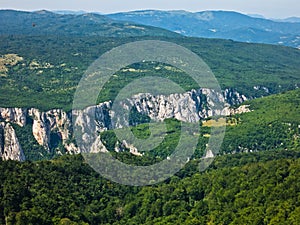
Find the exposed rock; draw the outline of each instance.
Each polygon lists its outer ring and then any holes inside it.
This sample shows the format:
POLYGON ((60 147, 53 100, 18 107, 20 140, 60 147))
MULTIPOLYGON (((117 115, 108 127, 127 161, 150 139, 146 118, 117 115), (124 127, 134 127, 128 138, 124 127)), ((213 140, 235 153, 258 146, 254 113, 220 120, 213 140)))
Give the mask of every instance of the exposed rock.
POLYGON ((213 154, 212 150, 208 150, 207 149, 206 154, 203 158, 207 159, 210 158, 214 158, 214 154, 213 154))
POLYGON ((1 123, 0 126, 0 130, 2 130, 0 137, 0 147, 2 159, 5 160, 25 161, 25 156, 23 151, 20 145, 14 129, 8 122, 5 126, 5 123, 1 123))
POLYGON ((223 94, 226 102, 227 103, 232 106, 233 105, 238 105, 242 103, 247 100, 249 99, 246 96, 239 93, 231 88, 230 89, 226 89, 223 94))
POLYGON ((49 120, 47 120, 46 113, 42 112, 41 112, 37 109, 31 109, 29 110, 29 114, 33 119, 33 124, 32 129, 33 135, 39 144, 43 146, 48 150, 50 149, 50 127, 49 120))
POLYGON ((54 109, 47 112, 46 113, 46 118, 49 122, 50 130, 52 131, 57 130, 57 131, 60 135, 63 141, 64 140, 69 140, 72 134, 71 126, 72 126, 70 117, 67 113, 60 109, 54 109))
POLYGON ((241 106, 235 109, 230 109, 230 115, 233 115, 247 113, 252 111, 249 109, 250 105, 241 105, 241 106))
MULTIPOLYGON (((190 92, 180 94, 172 94, 168 96, 164 96, 160 95, 158 96, 154 96, 150 94, 141 94, 135 95, 132 99, 128 99, 122 102, 121 103, 121 107, 125 110, 129 110, 133 107, 135 107, 139 113, 147 115, 153 120, 162 121, 169 118, 175 118, 181 121, 188 122, 195 122, 199 121, 199 117, 196 106, 195 102, 192 98, 192 93, 190 92)), ((117 119, 113 118, 114 123, 114 127, 120 128, 121 127, 128 126, 128 119, 124 117, 123 119, 122 117, 117 119)))
POLYGON ((122 139, 121 144, 118 140, 115 145, 114 151, 119 153, 120 152, 128 151, 128 149, 130 153, 137 156, 143 156, 143 154, 139 152, 137 148, 131 144, 130 144, 125 140, 123 140, 122 139))
POLYGON ((253 89, 257 91, 263 91, 268 94, 270 93, 270 92, 269 88, 262 86, 254 86, 253 89))
MULTIPOLYGON (((99 138, 99 133, 111 129, 126 127, 129 125, 128 117, 123 111, 128 113, 132 108, 136 109, 138 113, 148 116, 153 120, 162 121, 169 118, 174 118, 180 121, 194 123, 215 115, 221 115, 225 116, 239 113, 250 112, 248 106, 242 106, 236 109, 231 109, 230 106, 234 104, 239 104, 248 99, 231 89, 228 89, 221 93, 208 89, 200 89, 182 93, 173 94, 166 96, 162 95, 138 94, 129 99, 120 102, 120 105, 113 106, 112 102, 105 102, 95 106, 90 106, 83 110, 73 110, 71 114, 59 109, 53 109, 46 112, 42 112, 38 109, 0 108, 0 121, 4 121, 8 123, 14 123, 20 126, 32 125, 32 132, 34 137, 40 145, 49 151, 52 148, 51 143, 51 134, 54 133, 59 137, 67 153, 76 154, 83 152, 107 152, 106 148, 99 138), (74 143, 74 135, 75 133, 81 137, 81 143, 74 143), (72 122, 73 118, 74 124, 72 122)), ((2 125, 2 132, 0 128, 0 154, 4 157, 3 153, 10 152, 10 157, 20 160, 24 160, 25 158, 22 150, 15 135, 13 128, 2 125), (9 148, 7 143, 13 147, 9 148)), ((132 154, 141 155, 135 147, 130 145, 124 140, 116 147, 116 151, 122 151, 124 148, 129 149, 132 154)))
POLYGON ((80 143, 77 143, 80 148, 78 148, 78 152, 90 152, 91 150, 94 152, 106 152, 107 150, 99 138, 98 133, 106 130, 111 129, 110 114, 111 102, 105 102, 95 106, 88 107, 83 110, 73 110, 72 115, 74 122, 75 127, 74 128, 75 132, 75 136, 80 136, 80 143))
POLYGON ((126 140, 123 140, 122 142, 122 146, 127 149, 129 149, 130 153, 137 156, 142 156, 142 154, 138 152, 138 149, 134 146, 130 144, 127 143, 126 140))
POLYGON ((72 154, 78 154, 80 153, 77 146, 76 147, 75 143, 68 143, 64 145, 65 148, 67 153, 72 154))
POLYGON ((105 146, 101 141, 100 136, 97 136, 96 140, 95 141, 92 145, 90 150, 88 151, 91 153, 107 152, 108 152, 107 148, 105 146))
POLYGON ((45 149, 50 150, 50 136, 51 132, 58 133, 61 138, 61 140, 65 148, 77 152, 75 145, 69 145, 68 142, 72 137, 72 125, 71 116, 67 113, 60 109, 55 109, 45 112, 41 112, 36 109, 30 109, 28 114, 32 117, 33 120, 32 131, 35 138, 39 144, 45 147, 45 149))
MULTIPOLYGON (((194 123, 199 121, 199 120, 218 115, 225 116, 230 115, 230 104, 225 101, 227 99, 231 99, 230 103, 239 104, 243 102, 248 98, 232 90, 226 90, 223 94, 210 89, 199 89, 180 94, 172 94, 168 96, 158 95, 157 97, 150 94, 140 94, 133 96, 133 98, 124 100, 121 104, 121 106, 125 111, 135 107, 139 113, 147 115, 154 120, 162 121, 169 118, 174 118, 180 121, 194 123), (226 98, 223 96, 226 95, 226 98)), ((113 118, 114 124, 114 128, 120 128, 128 125, 128 119, 124 117, 119 117, 123 113, 119 113, 118 118, 113 118)), ((114 112, 112 115, 115 116, 114 112)))
POLYGON ((83 110, 73 110, 72 112, 72 116, 75 122, 75 126, 80 127, 82 132, 83 133, 87 133, 86 132, 91 130, 92 129, 97 129, 97 131, 101 132, 106 130, 111 129, 110 117, 111 111, 110 113, 111 107, 111 102, 105 102, 97 105, 88 107, 83 110), (97 120, 93 123, 92 123, 91 119, 97 120), (94 124, 97 127, 92 127, 91 128, 92 124, 94 124))
POLYGON ((0 108, 0 119, 4 120, 4 121, 13 123, 17 124, 22 127, 26 125, 27 115, 27 111, 26 109, 16 108, 0 108))

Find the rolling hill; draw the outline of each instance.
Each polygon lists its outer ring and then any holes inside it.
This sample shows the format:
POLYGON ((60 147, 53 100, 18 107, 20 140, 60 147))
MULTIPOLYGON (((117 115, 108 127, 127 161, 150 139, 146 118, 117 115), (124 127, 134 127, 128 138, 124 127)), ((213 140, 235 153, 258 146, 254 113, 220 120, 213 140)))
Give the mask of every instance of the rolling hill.
MULTIPOLYGON (((300 52, 294 48, 257 44, 249 44, 223 40, 191 38, 182 37, 178 38, 155 37, 113 38, 94 36, 81 37, 67 36, 22 36, 0 36, 0 54, 2 58, 3 67, 0 78, 1 86, 0 107, 34 107, 46 110, 53 108, 71 109, 73 95, 82 76, 90 64, 106 51, 125 43, 141 40, 154 39, 173 42, 189 49, 199 55, 210 67, 218 80, 223 90, 232 88, 249 98, 259 97, 294 89, 300 86, 300 52), (7 63, 10 56, 17 60, 13 64, 7 63)), ((108 85, 106 90, 100 97, 99 102, 110 100, 116 91, 131 80, 146 75, 159 75, 174 79, 182 85, 187 92, 196 87, 186 78, 183 72, 172 73, 166 69, 159 71, 155 70, 156 65, 146 64, 142 65, 128 65, 133 68, 143 67, 148 73, 137 73, 119 72, 108 85)))
POLYGON ((133 23, 116 21, 102 15, 89 13, 74 15, 73 14, 63 15, 44 10, 33 12, 28 12, 9 10, 0 10, 0 35, 39 35, 50 36, 48 35, 65 36, 73 35, 80 36, 87 36, 91 35, 98 36, 116 37, 141 36, 167 36, 171 37, 180 36, 169 31, 154 27, 139 25, 133 23))
POLYGON ((194 13, 183 11, 162 11, 149 10, 145 11, 138 11, 119 13, 107 15, 111 18, 119 20, 135 22, 136 23, 161 27, 187 36, 213 38, 231 39, 236 41, 260 43, 277 44, 300 48, 300 23, 278 22, 261 18, 256 18, 235 12, 223 11, 206 11, 194 13))

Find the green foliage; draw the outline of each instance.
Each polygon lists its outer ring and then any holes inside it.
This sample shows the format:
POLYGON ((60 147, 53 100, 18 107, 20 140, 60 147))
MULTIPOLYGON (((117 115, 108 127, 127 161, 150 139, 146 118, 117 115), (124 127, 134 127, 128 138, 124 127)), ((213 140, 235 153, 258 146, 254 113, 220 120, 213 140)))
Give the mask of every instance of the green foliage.
POLYGON ((32 126, 33 125, 29 124, 24 127, 21 127, 17 125, 13 125, 14 129, 15 129, 18 140, 24 152, 25 156, 27 160, 36 160, 49 159, 53 157, 55 153, 54 154, 53 148, 50 152, 46 151, 44 147, 38 144, 32 133, 32 126))
POLYGON ((21 163, 12 161, 0 162, 0 224, 121 224, 279 224, 299 224, 299 212, 300 156, 299 152, 289 151, 282 151, 272 152, 268 151, 254 154, 240 154, 218 157, 210 168, 202 174, 198 172, 198 160, 191 160, 182 171, 166 181, 155 186, 137 187, 132 187, 116 184, 102 178, 85 163, 80 155, 74 156, 63 156, 50 161, 30 162, 21 163))
MULTIPOLYGON (((271 96, 246 102, 243 104, 249 104, 252 112, 227 117, 227 121, 235 121, 237 124, 227 126, 225 136, 221 148, 221 153, 230 153, 251 152, 272 150, 281 149, 290 149, 294 150, 299 149, 300 143, 300 117, 299 119, 300 111, 298 105, 300 105, 300 89, 280 94, 271 96)), ((138 138, 143 139, 147 139, 152 132, 154 136, 162 136, 163 142, 151 151, 144 152, 144 156, 153 157, 159 159, 163 159, 172 154, 176 147, 181 134, 181 123, 173 118, 165 121, 167 129, 165 136, 160 126, 153 127, 150 132, 148 123, 140 124, 131 128, 134 135, 138 138)), ((209 133, 211 128, 200 125, 200 133, 194 134, 193 138, 198 138, 198 144, 195 152, 193 158, 201 158, 205 151, 209 133)), ((101 133, 101 139, 110 151, 114 151, 117 141, 114 131, 111 130, 101 133)), ((143 148, 138 150, 143 152, 143 148)))
MULTIPOLYGON (((14 53, 25 59, 15 66, 9 66, 7 76, 0 76, 0 107, 34 107, 45 110, 55 108, 71 109, 73 96, 79 81, 90 64, 108 50, 128 42, 152 39, 167 41, 176 43, 191 50, 201 57, 210 67, 218 80, 222 88, 234 88, 249 97, 258 97, 293 89, 299 84, 300 58, 300 52, 296 49, 286 47, 257 44, 249 44, 223 40, 178 37, 180 38, 154 37, 109 38, 94 36, 81 37, 71 36, 19 36, 12 35, 8 36, 0 36, 0 55, 14 53), (263 89, 255 90, 254 86, 267 87, 270 93, 266 93, 263 89), (32 66, 33 62, 37 62, 39 66, 32 66)), ((141 72, 131 72, 127 70, 119 71, 102 90, 98 102, 114 99, 119 90, 135 79, 146 76, 161 76, 172 80, 180 85, 186 90, 199 87, 181 71, 155 63, 145 62, 127 66, 131 68, 135 68, 141 72)))
POLYGON ((57 134, 59 133, 52 132, 50 135, 51 140, 50 144, 50 148, 49 151, 47 150, 37 142, 32 133, 32 123, 31 125, 30 123, 23 127, 14 124, 13 126, 15 130, 19 142, 24 152, 26 159, 27 160, 31 160, 33 161, 50 159, 54 157, 59 153, 57 152, 64 153, 65 153, 65 150, 62 144, 62 142, 61 137, 57 134))
POLYGON ((149 123, 150 121, 150 117, 141 113, 138 112, 136 108, 137 107, 133 107, 130 111, 129 116, 129 121, 128 121, 130 126, 135 126, 142 123, 149 123))
MULTIPOLYGON (((59 157, 52 160, 20 163, 11 161, 0 161, 0 224, 161 224, 299 224, 300 156, 299 151, 299 107, 300 91, 296 90, 282 94, 259 99, 249 102, 254 112, 234 116, 228 120, 237 121, 237 125, 228 127, 222 147, 222 153, 238 152, 241 154, 219 156, 206 172, 199 173, 199 163, 205 149, 210 131, 209 127, 201 127, 200 133, 193 136, 199 140, 194 158, 176 175, 164 182, 150 187, 132 187, 119 185, 102 178, 85 163, 80 155, 59 157), (247 151, 255 151, 250 154, 241 153, 247 151)), ((152 39, 154 30, 149 28, 151 32, 151 37, 110 38, 95 36, 75 36, 72 30, 76 24, 72 24, 69 30, 63 30, 73 36, 48 35, 44 36, 0 35, 0 55, 13 53, 25 58, 15 66, 7 65, 8 73, 0 77, 0 107, 34 107, 44 110, 55 108, 71 109, 73 97, 77 85, 88 66, 103 53, 122 44, 134 41, 152 39)), ((249 97, 259 97, 293 89, 299 84, 300 58, 299 50, 285 47, 266 45, 238 43, 233 41, 179 37, 155 37, 155 39, 177 43, 191 50, 201 57, 211 68, 223 89, 233 88, 249 97)), ((181 71, 160 63, 146 62, 131 65, 116 73, 102 90, 96 103, 114 99, 122 88, 135 79, 147 76, 160 76, 170 79, 179 84, 186 90, 199 87, 181 71), (137 72, 130 72, 129 68, 134 68, 137 72)), ((101 133, 101 139, 113 156, 124 163, 139 165, 150 165, 158 162, 170 155, 177 146, 180 135, 181 123, 175 120, 166 120, 167 132, 161 145, 141 157, 134 156, 127 152, 117 153, 113 152, 118 140, 112 130, 101 133)), ((38 145, 32 134, 31 126, 22 127, 14 126, 19 140, 29 160, 49 159, 55 156, 56 149, 62 150, 60 137, 52 133, 52 149, 48 152, 38 145)), ((149 137, 149 118, 133 109, 129 122, 135 135, 141 139, 149 137)), ((109 36, 119 35, 117 30, 125 24, 110 24, 109 36)), ((161 135, 159 127, 155 127, 152 131, 155 135, 161 135)), ((93 26, 85 23, 85 31, 90 32, 93 26)), ((136 36, 133 30, 128 36, 136 36)))
POLYGON ((117 37, 146 36, 166 36, 175 37, 180 35, 170 31, 155 27, 141 25, 137 25, 133 23, 112 20, 102 15, 90 13, 79 15, 64 15, 58 14, 48 11, 30 12, 26 12, 10 10, 0 10, 0 17, 1 24, 0 29, 0 34, 21 35, 29 35, 33 36, 40 35, 81 36, 94 36, 117 37))
POLYGON ((225 138, 222 147, 222 151, 227 153, 231 152, 252 151, 256 151, 278 149, 298 149, 300 145, 299 124, 300 126, 300 107, 299 109, 300 101, 300 91, 299 89, 291 91, 285 93, 245 102, 244 104, 249 104, 252 112, 234 116, 235 120, 239 121, 237 125, 227 127, 225 138))

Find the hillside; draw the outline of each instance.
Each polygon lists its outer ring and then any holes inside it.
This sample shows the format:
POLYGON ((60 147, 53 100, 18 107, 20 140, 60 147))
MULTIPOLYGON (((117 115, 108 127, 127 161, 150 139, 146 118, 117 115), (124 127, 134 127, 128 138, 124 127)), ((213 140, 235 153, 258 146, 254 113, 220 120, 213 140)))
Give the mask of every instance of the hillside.
POLYGON ((9 10, 0 10, 0 35, 41 35, 47 36, 51 35, 60 36, 88 36, 92 35, 97 36, 115 37, 142 36, 160 36, 175 37, 179 35, 169 31, 159 28, 141 25, 137 25, 133 23, 127 22, 116 21, 102 15, 89 13, 76 15, 71 14, 67 15, 63 15, 44 10, 33 12, 28 12, 9 10))
MULTIPOLYGON (((201 224, 209 223, 238 224, 298 224, 300 220, 297 200, 299 196, 299 148, 300 144, 299 133, 299 105, 300 89, 246 102, 253 111, 239 115, 235 115, 227 118, 228 127, 222 149, 226 155, 218 156, 206 172, 199 172, 199 165, 201 154, 194 157, 183 169, 166 181, 150 187, 133 187, 117 184, 103 178, 92 170, 80 155, 72 156, 61 156, 53 160, 33 162, 0 161, 0 224, 5 222, 9 224, 21 223, 30 224, 62 224, 66 223, 81 224, 201 224)), ((139 158, 127 152, 117 153, 112 152, 113 156, 124 163, 131 164, 148 165, 159 161, 150 154, 139 158)), ((168 150, 164 146, 172 146, 179 131, 175 122, 171 122, 170 136, 158 151, 162 152, 168 150)), ((21 144, 30 144, 26 138, 28 130, 19 130, 21 144)), ((206 121, 201 129, 201 135, 207 136, 210 127, 206 121)), ((144 124, 135 127, 138 136, 144 135, 144 124)), ((205 145, 206 139, 200 138, 199 151, 205 145)), ((109 135, 102 134, 109 146, 109 135)))
MULTIPOLYGON (((220 154, 230 154, 280 150, 299 150, 300 144, 300 110, 298 106, 300 105, 300 89, 292 91, 244 102, 243 104, 249 108, 249 112, 226 116, 226 133, 220 150, 220 154)), ((168 121, 170 129, 163 143, 156 148, 149 152, 145 152, 145 156, 165 158, 173 152, 181 132, 179 124, 174 121, 168 121)), ((213 122, 210 118, 204 120, 200 129, 200 133, 195 137, 198 137, 198 145, 192 158, 201 158, 205 151, 211 129, 213 122)), ((109 130, 101 133, 102 142, 107 144, 109 150, 114 151, 115 146, 117 139, 113 131, 109 130)), ((147 137, 147 125, 143 124, 134 127, 135 133, 138 137, 147 137)), ((159 133, 161 129, 152 129, 152 132, 159 133)))
MULTIPOLYGON (((123 127, 114 127, 111 123, 113 111, 109 102, 103 103, 95 107, 97 126, 99 131, 101 147, 99 151, 122 152, 130 152, 136 155, 144 154, 143 158, 148 157, 153 161, 165 159, 173 152, 177 145, 181 132, 181 123, 202 123, 200 130, 188 137, 199 141, 191 158, 201 158, 205 153, 207 141, 212 131, 211 127, 214 122, 209 115, 214 114, 210 104, 204 100, 199 102, 194 102, 191 97, 199 93, 199 97, 204 99, 209 95, 194 91, 176 96, 176 101, 179 102, 190 97, 189 104, 172 103, 177 104, 172 113, 159 117, 158 115, 164 115, 166 108, 158 107, 161 112, 137 110, 137 106, 141 105, 141 101, 145 105, 161 105, 170 101, 172 96, 159 97, 159 101, 152 97, 150 101, 141 98, 135 104, 126 106, 132 108, 128 123, 136 136, 143 139, 149 137, 149 118, 164 120, 168 128, 165 134, 160 125, 151 129, 152 136, 162 136, 164 141, 149 151, 134 145, 124 144, 123 139, 117 139, 115 130, 123 127), (198 105, 195 111, 190 111, 186 115, 184 108, 193 109, 193 104, 198 105), (198 115, 198 120, 193 119, 198 115)), ((299 109, 300 89, 244 102, 242 106, 234 106, 226 115, 226 131, 223 143, 220 147, 220 151, 213 152, 213 154, 221 154, 275 150, 298 150, 300 143, 299 135, 300 115, 299 109)), ((76 142, 72 128, 72 114, 59 109, 54 109, 46 112, 30 108, 0 108, 0 152, 6 159, 25 160, 49 159, 58 154, 90 152, 90 149, 76 148, 76 142), (15 139, 12 149, 7 145, 15 139), (25 154, 20 158, 18 154, 25 154)), ((85 114, 74 118, 74 120, 79 122, 80 129, 87 130, 85 114)), ((232 100, 239 94, 233 92, 227 100, 232 100)))
MULTIPOLYGON (((2 60, 2 67, 0 79, 1 86, 0 107, 33 107, 45 110, 56 108, 62 108, 68 111, 72 104, 72 98, 78 83, 88 66, 105 52, 117 46, 130 42, 149 39, 155 39, 177 43, 189 49, 199 55, 208 64, 218 80, 222 89, 232 88, 249 98, 260 97, 293 89, 300 85, 300 52, 295 49, 286 47, 256 44, 248 44, 230 41, 222 40, 191 38, 167 38, 163 37, 133 38, 108 38, 96 36, 80 37, 48 36, 47 39, 43 36, 0 36, 0 53, 2 60), (9 57, 15 57, 11 65, 9 57)), ((119 89, 132 80, 142 76, 151 75, 167 77, 182 85, 185 90, 189 91, 196 87, 181 71, 172 72, 168 69, 155 70, 157 64, 129 65, 129 68, 139 68, 147 71, 147 73, 129 72, 122 71, 118 72, 118 77, 114 77, 100 97, 99 102, 106 101, 112 99, 119 89)))
POLYGON ((231 39, 236 41, 260 43, 277 44, 300 48, 300 23, 290 23, 287 21, 281 22, 269 20, 261 18, 256 18, 238 13, 225 11, 206 11, 194 13, 183 11, 163 11, 147 10, 145 11, 136 11, 112 14, 108 15, 111 18, 124 21, 129 21, 141 24, 150 25, 167 29, 187 36, 198 37, 214 38, 231 39))
POLYGON ((223 144, 222 151, 228 153, 262 151, 276 149, 290 149, 299 150, 300 144, 300 111, 299 107, 300 103, 300 91, 298 88, 297 90, 257 99, 243 104, 250 104, 249 109, 254 111, 229 118, 231 120, 238 121, 236 125, 227 127, 226 134, 223 144))
MULTIPOLYGON (((66 156, 51 161, 18 163, 12 161, 0 162, 0 224, 43 224, 47 225, 58 224, 88 224, 92 225, 107 224, 206 224, 277 224, 296 225, 300 222, 299 213, 299 206, 297 201, 299 197, 300 167, 299 153, 288 151, 270 152, 219 157, 207 172, 201 173, 197 172, 197 161, 191 161, 185 169, 167 181, 150 187, 133 187, 116 184, 102 178, 97 174, 84 162, 80 156, 66 156)), ((125 161, 130 164, 130 158, 124 154, 125 161)))

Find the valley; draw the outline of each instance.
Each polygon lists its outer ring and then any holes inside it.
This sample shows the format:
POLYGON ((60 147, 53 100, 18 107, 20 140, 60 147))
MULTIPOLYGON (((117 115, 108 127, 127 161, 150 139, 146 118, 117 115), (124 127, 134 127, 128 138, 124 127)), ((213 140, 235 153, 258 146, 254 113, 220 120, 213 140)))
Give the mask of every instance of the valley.
MULTIPOLYGON (((192 13, 181 11, 143 11, 102 15, 95 13, 56 13, 45 10, 26 12, 0 9, 0 224, 47 224, 51 225, 74 224, 80 225, 95 224, 292 224, 299 225, 300 129, 300 55, 298 39, 300 32, 299 23, 278 22, 246 16, 235 12, 211 11, 192 13), (83 108, 74 108, 74 95, 79 83, 91 64, 106 52, 124 44, 144 40, 155 40, 178 44, 200 57, 209 67, 221 87, 220 92, 201 86, 180 68, 164 63, 144 60, 127 66, 114 73, 98 94, 96 102, 83 108), (183 166, 173 175, 169 170, 154 171, 157 177, 144 185, 122 185, 102 176, 88 161, 89 157, 104 159, 107 155, 126 165, 142 168, 173 160, 177 147, 182 139, 189 146, 195 142, 196 146, 192 155, 175 162, 183 166), (113 105, 123 87, 138 79, 147 77, 168 79, 178 84, 183 91, 174 93, 168 90, 169 86, 160 86, 161 94, 148 93, 143 85, 134 88, 141 93, 124 99, 113 109, 113 105), (131 133, 144 143, 143 147, 133 145, 126 134, 131 133), (157 142, 154 148, 146 149, 149 136, 157 142), (117 114, 116 109, 129 111, 129 116, 117 114), (222 110, 216 109, 217 104, 223 105, 222 110), (210 143, 212 136, 219 142, 210 143), (117 134, 124 134, 121 139, 117 134)), ((113 169, 117 177, 124 172, 145 181, 149 178, 132 170, 120 171, 123 167, 109 167, 102 170, 113 169)), ((130 176, 124 178, 129 184, 130 176)))

